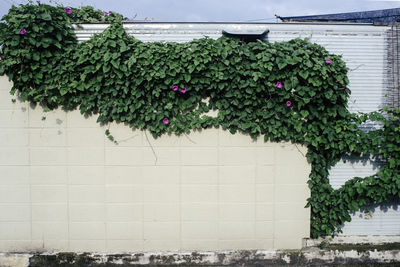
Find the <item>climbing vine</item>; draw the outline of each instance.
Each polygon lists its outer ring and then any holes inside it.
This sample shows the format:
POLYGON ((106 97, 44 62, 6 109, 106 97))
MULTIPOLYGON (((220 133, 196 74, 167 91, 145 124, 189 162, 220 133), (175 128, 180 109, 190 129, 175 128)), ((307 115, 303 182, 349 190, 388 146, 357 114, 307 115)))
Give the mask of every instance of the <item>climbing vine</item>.
MULTIPOLYGON (((79 108, 82 114, 98 115, 98 123, 123 122, 133 129, 148 130, 156 137, 166 133, 183 134, 195 129, 221 127, 233 134, 239 131, 248 134, 253 138, 263 137, 265 141, 287 141, 308 146, 307 159, 312 167, 308 183, 312 193, 307 205, 311 207, 311 236, 315 237, 333 234, 343 222, 350 220, 349 212, 355 211, 368 204, 384 202, 391 196, 400 196, 400 145, 399 111, 386 109, 368 114, 352 114, 347 109, 347 103, 350 92, 348 88, 347 68, 341 57, 327 52, 322 46, 299 39, 283 42, 268 43, 259 41, 247 44, 237 40, 223 37, 216 39, 204 38, 185 43, 159 42, 144 43, 126 34, 121 22, 122 16, 112 12, 103 12, 90 7, 74 8, 57 6, 28 4, 11 8, 0 24, 0 40, 1 48, 0 75, 7 75, 13 83, 11 94, 16 94, 22 99, 51 110, 60 107, 69 110, 79 108), (337 191, 332 188, 328 180, 329 169, 345 155, 360 155, 374 154, 386 162, 379 172, 369 177, 351 179, 337 191), (72 25, 82 21, 101 21, 110 22, 110 26, 103 32, 92 37, 89 41, 78 43, 72 25), (368 120, 381 122, 384 126, 379 130, 363 131, 358 127, 368 120), (206 115, 209 110, 219 111, 216 116, 206 115)), ((111 141, 115 141, 109 132, 105 132, 111 141)))

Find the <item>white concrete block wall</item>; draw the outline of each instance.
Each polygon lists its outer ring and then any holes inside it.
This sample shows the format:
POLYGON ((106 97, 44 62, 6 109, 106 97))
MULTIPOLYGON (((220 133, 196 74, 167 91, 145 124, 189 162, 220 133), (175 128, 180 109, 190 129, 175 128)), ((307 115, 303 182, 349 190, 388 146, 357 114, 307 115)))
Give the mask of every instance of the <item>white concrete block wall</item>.
POLYGON ((77 251, 114 252, 191 250, 262 249, 300 248, 304 237, 309 237, 310 210, 303 208, 310 193, 306 183, 310 169, 304 156, 305 148, 286 143, 265 143, 261 140, 254 142, 247 136, 239 134, 232 135, 220 129, 212 129, 181 136, 166 136, 156 139, 141 131, 133 131, 123 125, 113 124, 103 127, 96 123, 96 117, 85 118, 78 111, 66 112, 60 110, 44 113, 40 107, 33 108, 27 103, 11 102, 12 97, 7 92, 12 88, 6 77, 0 78, 0 251, 77 251), (120 144, 116 146, 105 137, 104 132, 107 127, 120 144))

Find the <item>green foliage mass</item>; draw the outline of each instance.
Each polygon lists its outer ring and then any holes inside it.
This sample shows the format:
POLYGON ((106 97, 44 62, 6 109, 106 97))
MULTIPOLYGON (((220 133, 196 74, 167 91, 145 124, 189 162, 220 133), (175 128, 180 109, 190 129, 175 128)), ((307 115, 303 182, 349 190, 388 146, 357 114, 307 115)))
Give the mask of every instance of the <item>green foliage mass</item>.
MULTIPOLYGON (((9 13, 3 17, 4 23, 0 23, 0 38, 1 50, 0 75, 7 75, 13 82, 12 94, 17 94, 22 100, 41 105, 49 110, 61 107, 68 110, 79 108, 82 114, 97 114, 99 123, 123 122, 133 129, 149 130, 156 138, 165 133, 183 134, 192 130, 213 127, 222 127, 233 134, 238 131, 249 134, 253 138, 263 137, 265 141, 287 141, 308 146, 307 159, 312 167, 308 183, 312 193, 307 205, 311 207, 311 236, 316 237, 332 234, 344 222, 350 220, 349 212, 357 210, 367 204, 386 201, 389 196, 400 196, 400 159, 399 110, 390 110, 358 115, 350 113, 347 109, 348 91, 347 69, 340 56, 329 54, 322 46, 298 39, 287 42, 266 43, 261 41, 246 44, 234 39, 222 37, 216 40, 204 38, 186 43, 142 42, 126 34, 120 21, 122 17, 119 13, 104 17, 102 12, 89 7, 78 9, 73 8, 69 15, 63 8, 46 5, 22 5, 10 9, 9 13), (333 190, 328 181, 329 169, 344 155, 364 155, 369 153, 381 158, 387 162, 375 176, 351 179, 338 190, 333 190), (82 43, 77 43, 72 24, 82 20, 91 21, 111 21, 110 26, 105 31, 82 43), (360 130, 359 126, 368 120, 383 122, 384 128, 367 132, 360 130), (219 111, 217 116, 206 115, 209 110, 219 111)), ((115 141, 108 131, 109 140, 115 141)))

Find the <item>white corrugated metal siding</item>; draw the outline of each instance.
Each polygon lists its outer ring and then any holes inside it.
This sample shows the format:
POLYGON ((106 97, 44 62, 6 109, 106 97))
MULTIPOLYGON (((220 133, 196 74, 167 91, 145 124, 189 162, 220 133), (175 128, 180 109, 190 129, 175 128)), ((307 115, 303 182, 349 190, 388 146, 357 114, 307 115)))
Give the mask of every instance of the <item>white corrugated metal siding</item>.
MULTIPOLYGON (((285 41, 295 38, 310 38, 310 41, 323 45, 329 51, 342 56, 350 70, 349 74, 351 94, 349 109, 353 112, 370 112, 381 108, 386 104, 387 82, 387 33, 390 27, 386 26, 375 26, 368 24, 319 24, 283 23, 275 24, 253 23, 161 23, 147 22, 143 23, 128 23, 124 24, 125 29, 136 38, 143 41, 164 41, 185 42, 206 36, 216 39, 222 35, 222 30, 240 33, 261 33, 269 28, 268 41, 285 41)), ((343 228, 344 234, 364 235, 373 234, 393 235, 400 234, 400 213, 397 209, 397 205, 391 205, 384 207, 372 207, 368 213, 358 212, 352 216, 352 222, 345 224, 343 228)), ((350 161, 341 161, 330 171, 330 182, 334 188, 338 188, 347 180, 355 176, 364 177, 376 173, 379 164, 368 161, 350 161)), ((81 29, 76 28, 77 37, 79 41, 88 40, 93 34, 102 32, 107 26, 106 24, 83 24, 81 29)))

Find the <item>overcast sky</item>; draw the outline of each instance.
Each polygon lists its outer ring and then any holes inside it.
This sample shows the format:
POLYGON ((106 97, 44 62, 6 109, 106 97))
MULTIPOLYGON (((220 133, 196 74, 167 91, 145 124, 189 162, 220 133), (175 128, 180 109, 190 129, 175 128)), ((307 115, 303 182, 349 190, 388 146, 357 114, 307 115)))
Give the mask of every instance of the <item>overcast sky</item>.
MULTIPOLYGON (((91 5, 99 9, 107 11, 115 11, 121 13, 130 19, 137 13, 137 19, 143 20, 146 17, 155 21, 212 21, 247 22, 251 21, 268 22, 275 22, 275 14, 282 16, 291 16, 323 14, 395 8, 400 7, 400 0, 312 0, 202 0, 84 0, 57 0, 57 2, 67 6, 77 7, 83 5, 91 5)), ((5 14, 12 4, 26 3, 26 1, 10 0, 0 0, 0 16, 5 14)), ((45 0, 41 0, 41 4, 50 2, 45 0)))

